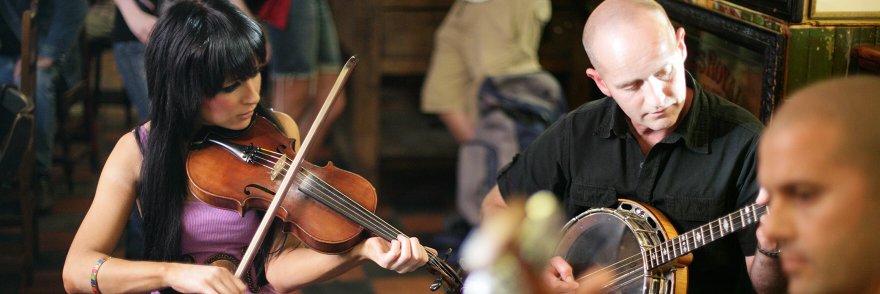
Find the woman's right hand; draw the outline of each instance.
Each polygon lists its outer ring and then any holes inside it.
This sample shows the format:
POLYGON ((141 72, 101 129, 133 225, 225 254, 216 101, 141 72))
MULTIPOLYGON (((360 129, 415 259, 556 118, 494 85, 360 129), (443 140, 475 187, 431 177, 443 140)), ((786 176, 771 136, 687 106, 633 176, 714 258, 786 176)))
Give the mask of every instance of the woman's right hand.
POLYGON ((245 284, 234 276, 232 272, 225 268, 217 266, 205 265, 197 265, 177 263, 170 263, 165 275, 165 280, 168 286, 181 293, 204 293, 209 294, 218 293, 245 293, 246 289, 245 284))

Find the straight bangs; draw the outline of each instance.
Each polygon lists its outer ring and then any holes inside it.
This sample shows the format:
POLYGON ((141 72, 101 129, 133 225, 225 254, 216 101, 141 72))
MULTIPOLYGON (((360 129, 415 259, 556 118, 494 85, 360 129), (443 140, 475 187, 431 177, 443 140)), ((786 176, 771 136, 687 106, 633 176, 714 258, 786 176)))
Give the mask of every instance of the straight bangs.
POLYGON ((159 19, 148 43, 145 54, 145 62, 149 92, 154 104, 152 119, 183 119, 188 122, 192 115, 198 112, 203 99, 216 95, 227 82, 247 79, 255 76, 266 62, 265 38, 259 25, 232 5, 210 5, 206 3, 211 1, 180 1, 172 4, 159 19), (162 114, 162 110, 175 112, 162 114))
POLYGON ((218 18, 207 18, 209 22, 217 21, 208 26, 215 27, 218 32, 206 39, 204 63, 196 66, 201 74, 200 81, 193 81, 197 84, 206 85, 202 92, 206 98, 216 95, 228 82, 247 80, 257 75, 266 63, 266 57, 265 38, 258 24, 239 11, 236 11, 238 18, 233 18, 230 23, 218 18))
MULTIPOLYGON (((143 208, 144 228, 144 257, 149 260, 170 261, 181 261, 180 248, 183 205, 188 189, 185 161, 205 98, 215 96, 222 88, 225 82, 244 79, 255 76, 265 61, 266 52, 264 36, 258 25, 226 0, 190 0, 186 1, 173 1, 164 9, 151 34, 144 57, 148 90, 152 105, 150 114, 151 122, 138 188, 138 197, 143 208)), ((266 253, 260 253, 258 260, 265 260, 266 253)), ((262 265, 257 264, 258 273, 262 273, 262 265)), ((260 281, 264 284, 265 276, 260 281)))

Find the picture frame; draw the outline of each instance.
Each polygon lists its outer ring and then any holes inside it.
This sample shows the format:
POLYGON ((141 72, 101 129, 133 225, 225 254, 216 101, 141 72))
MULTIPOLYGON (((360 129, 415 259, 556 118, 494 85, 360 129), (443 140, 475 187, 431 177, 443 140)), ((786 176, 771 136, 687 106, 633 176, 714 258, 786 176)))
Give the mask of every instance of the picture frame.
MULTIPOLYGON (((804 17, 804 3, 808 0, 728 0, 728 2, 743 6, 787 21, 795 23, 800 23, 804 17)), ((830 0, 834 2, 838 0, 830 0)))
POLYGON ((810 6, 810 17, 814 19, 880 19, 880 2, 873 0, 813 0, 810 6))
POLYGON ((688 51, 686 68, 704 88, 730 100, 747 109, 763 122, 767 124, 783 92, 786 39, 784 34, 693 5, 673 0, 657 0, 665 9, 676 28, 681 27, 685 29, 685 40, 688 51))

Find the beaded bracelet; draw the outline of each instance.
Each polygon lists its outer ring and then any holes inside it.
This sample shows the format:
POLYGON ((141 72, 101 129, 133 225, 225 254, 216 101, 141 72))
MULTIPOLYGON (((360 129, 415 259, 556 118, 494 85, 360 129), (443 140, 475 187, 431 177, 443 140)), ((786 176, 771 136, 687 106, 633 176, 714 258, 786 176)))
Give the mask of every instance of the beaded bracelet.
POLYGON ((99 270, 103 263, 112 258, 112 257, 109 256, 105 256, 97 261, 97 262, 92 269, 91 272, 90 278, 92 291, 94 294, 100 294, 100 291, 98 287, 97 279, 97 275, 99 270))

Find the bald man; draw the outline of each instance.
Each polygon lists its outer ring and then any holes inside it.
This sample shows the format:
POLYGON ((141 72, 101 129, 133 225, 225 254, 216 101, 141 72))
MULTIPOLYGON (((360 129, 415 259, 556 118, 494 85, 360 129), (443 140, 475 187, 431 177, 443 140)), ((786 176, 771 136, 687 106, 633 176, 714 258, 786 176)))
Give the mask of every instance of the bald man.
MULTIPOLYGON (((497 185, 486 197, 482 205, 482 213, 486 216, 506 207, 505 198, 531 194, 539 190, 551 190, 558 196, 570 219, 590 208, 614 206, 618 198, 626 198, 654 206, 667 216, 680 233, 690 230, 754 202, 759 190, 755 174, 757 146, 762 124, 747 111, 716 95, 704 91, 683 68, 687 53, 684 30, 673 28, 663 8, 653 1, 609 0, 601 3, 590 16, 584 29, 583 44, 593 66, 585 71, 607 97, 586 104, 573 111, 550 128, 507 166, 500 174, 497 185)), ((775 252, 776 244, 765 238, 757 238, 753 226, 696 250, 689 271, 688 290, 697 293, 730 293, 771 292, 784 285, 775 252)), ((558 293, 577 289, 571 267, 557 256, 551 261, 544 278, 558 293)))
POLYGON ((877 234, 880 220, 876 213, 880 210, 880 128, 876 127, 877 114, 880 110, 880 77, 855 77, 830 80, 806 88, 789 98, 774 116, 760 145, 759 158, 759 176, 761 184, 768 190, 770 213, 762 219, 761 229, 780 244, 783 268, 789 279, 789 290, 793 293, 880 293, 880 238, 877 234))

